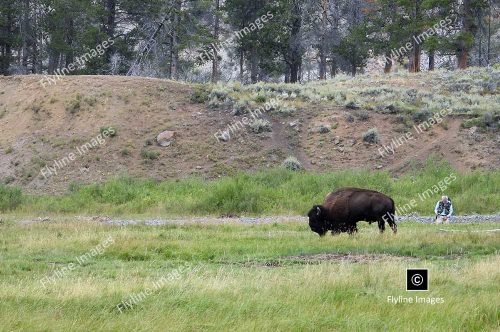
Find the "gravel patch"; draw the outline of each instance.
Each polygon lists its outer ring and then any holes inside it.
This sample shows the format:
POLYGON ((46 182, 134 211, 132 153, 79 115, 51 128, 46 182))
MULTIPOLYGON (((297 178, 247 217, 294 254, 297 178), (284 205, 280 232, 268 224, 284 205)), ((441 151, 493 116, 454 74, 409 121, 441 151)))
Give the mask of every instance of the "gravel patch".
MULTIPOLYGON (((309 218, 301 216, 277 216, 255 217, 231 217, 227 218, 207 217, 178 218, 168 219, 149 219, 143 220, 121 219, 116 219, 106 216, 99 216, 89 217, 77 216, 73 218, 77 221, 95 222, 99 222, 112 225, 121 226, 137 225, 158 226, 173 225, 202 224, 266 224, 279 223, 296 222, 307 223, 309 218)), ((452 216, 450 224, 458 224, 492 222, 500 222, 500 214, 486 215, 479 215, 476 214, 472 215, 452 216)), ((434 223, 434 216, 427 216, 410 215, 406 216, 396 216, 397 223, 414 222, 429 224, 434 223)), ((47 217, 40 217, 35 219, 21 220, 17 222, 20 224, 28 224, 44 222, 51 222, 52 220, 47 217)))
MULTIPOLYGON (((500 222, 500 214, 488 215, 481 215, 475 214, 473 215, 468 215, 452 216, 450 224, 457 223, 471 223, 492 222, 500 222)), ((408 222, 430 223, 434 223, 436 217, 432 216, 427 216, 409 215, 407 216, 396 216, 397 223, 408 222)))

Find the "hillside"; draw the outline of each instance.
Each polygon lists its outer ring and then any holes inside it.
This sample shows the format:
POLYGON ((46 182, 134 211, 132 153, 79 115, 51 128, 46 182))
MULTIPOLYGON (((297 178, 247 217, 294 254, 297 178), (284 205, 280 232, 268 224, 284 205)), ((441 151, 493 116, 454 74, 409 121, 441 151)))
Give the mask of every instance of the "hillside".
POLYGON ((44 88, 39 82, 41 76, 0 77, 0 181, 36 193, 57 193, 66 191, 71 183, 87 183, 100 182, 118 175, 153 178, 158 180, 183 178, 194 175, 210 178, 233 174, 242 170, 256 170, 278 166, 289 156, 295 156, 306 169, 320 172, 345 169, 382 169, 398 175, 434 155, 448 161, 458 171, 499 168, 498 106, 500 102, 500 71, 475 70, 459 73, 438 72, 427 75, 399 75, 350 78, 340 77, 335 80, 298 85, 273 84, 210 86, 193 86, 166 80, 132 77, 102 76, 68 76, 44 88), (217 140, 215 134, 249 115, 245 110, 264 106, 274 98, 280 98, 279 104, 261 116, 263 120, 260 126, 244 126, 232 132, 229 140, 217 140), (432 125, 420 133, 413 128, 445 109, 450 109, 450 114, 441 123, 432 125), (165 147, 158 146, 156 136, 166 130, 175 131, 174 139, 165 147), (379 138, 370 143, 363 141, 363 133, 372 128, 377 128, 379 138), (394 145, 409 132, 413 132, 413 139, 394 145), (99 142, 105 129, 116 134, 99 142), (394 155, 384 148, 392 143, 394 148, 394 155), (51 166, 57 173, 48 171, 51 166))

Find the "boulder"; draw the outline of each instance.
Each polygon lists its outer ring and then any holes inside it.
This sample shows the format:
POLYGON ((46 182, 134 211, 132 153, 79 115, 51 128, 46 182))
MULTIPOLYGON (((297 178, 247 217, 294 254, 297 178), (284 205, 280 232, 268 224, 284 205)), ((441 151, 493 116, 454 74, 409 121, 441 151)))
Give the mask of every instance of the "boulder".
POLYGON ((160 146, 165 147, 169 146, 174 142, 175 138, 177 135, 175 131, 164 131, 157 136, 157 142, 160 146))

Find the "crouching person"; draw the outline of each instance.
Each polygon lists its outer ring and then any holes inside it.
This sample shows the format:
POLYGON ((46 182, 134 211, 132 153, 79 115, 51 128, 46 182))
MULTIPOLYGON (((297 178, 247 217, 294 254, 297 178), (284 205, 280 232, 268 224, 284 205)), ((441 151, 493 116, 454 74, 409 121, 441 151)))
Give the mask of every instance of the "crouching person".
POLYGON ((435 215, 436 213, 435 222, 436 224, 447 223, 449 223, 453 212, 453 208, 451 200, 446 196, 442 196, 441 200, 437 202, 436 206, 435 207, 435 215))

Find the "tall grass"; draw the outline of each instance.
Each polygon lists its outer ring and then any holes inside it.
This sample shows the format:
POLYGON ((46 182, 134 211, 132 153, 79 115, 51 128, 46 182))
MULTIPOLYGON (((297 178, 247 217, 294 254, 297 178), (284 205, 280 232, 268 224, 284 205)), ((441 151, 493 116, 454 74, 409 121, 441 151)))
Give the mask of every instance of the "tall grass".
POLYGON ((7 187, 1 184, 0 185, 0 211, 8 211, 17 208, 21 204, 23 200, 23 196, 21 190, 17 188, 13 188, 7 187))
POLYGON ((310 230, 307 223, 251 224, 231 223, 220 225, 194 224, 153 227, 143 226, 118 227, 101 223, 65 221, 24 225, 9 222, 0 224, 0 331, 9 331, 310 331, 498 331, 499 283, 499 237, 494 233, 468 231, 495 228, 495 224, 467 225, 444 225, 439 227, 460 232, 438 232, 434 226, 413 223, 403 223, 397 236, 387 233, 379 236, 376 225, 361 224, 359 233, 354 236, 347 235, 319 237, 310 230), (429 292, 405 293, 405 270, 410 267, 429 268, 429 292), (364 261, 314 261, 307 255, 340 253, 375 257, 364 261), (387 296, 399 297, 437 297, 445 299, 443 304, 388 304, 387 296), (152 292, 132 308, 119 312, 116 306, 122 301, 149 288, 152 292), (80 265, 76 259, 110 238, 114 242, 99 254, 80 265), (151 287, 156 282, 187 264, 193 268, 179 274, 158 289, 151 287), (54 281, 43 287, 40 280, 51 275, 74 262, 75 268, 56 277, 54 281))
POLYGON ((430 159, 424 168, 417 167, 402 177, 394 179, 389 172, 383 171, 376 172, 353 170, 325 173, 294 172, 281 169, 275 169, 251 173, 241 173, 234 176, 208 181, 198 178, 160 182, 128 178, 116 178, 105 183, 79 187, 73 187, 73 191, 63 196, 26 196, 21 204, 18 202, 9 207, 20 213, 104 213, 114 215, 136 214, 159 215, 205 215, 238 214, 252 215, 305 214, 311 206, 322 202, 325 195, 334 189, 345 186, 352 186, 373 189, 388 194, 395 200, 397 207, 407 207, 400 214, 416 213, 426 215, 432 214, 435 203, 444 193, 452 198, 456 212, 461 214, 498 212, 500 173, 496 171, 476 171, 460 175, 448 165, 430 159), (443 182, 448 178, 449 186, 443 182), (456 179, 452 181, 452 173, 456 179))

